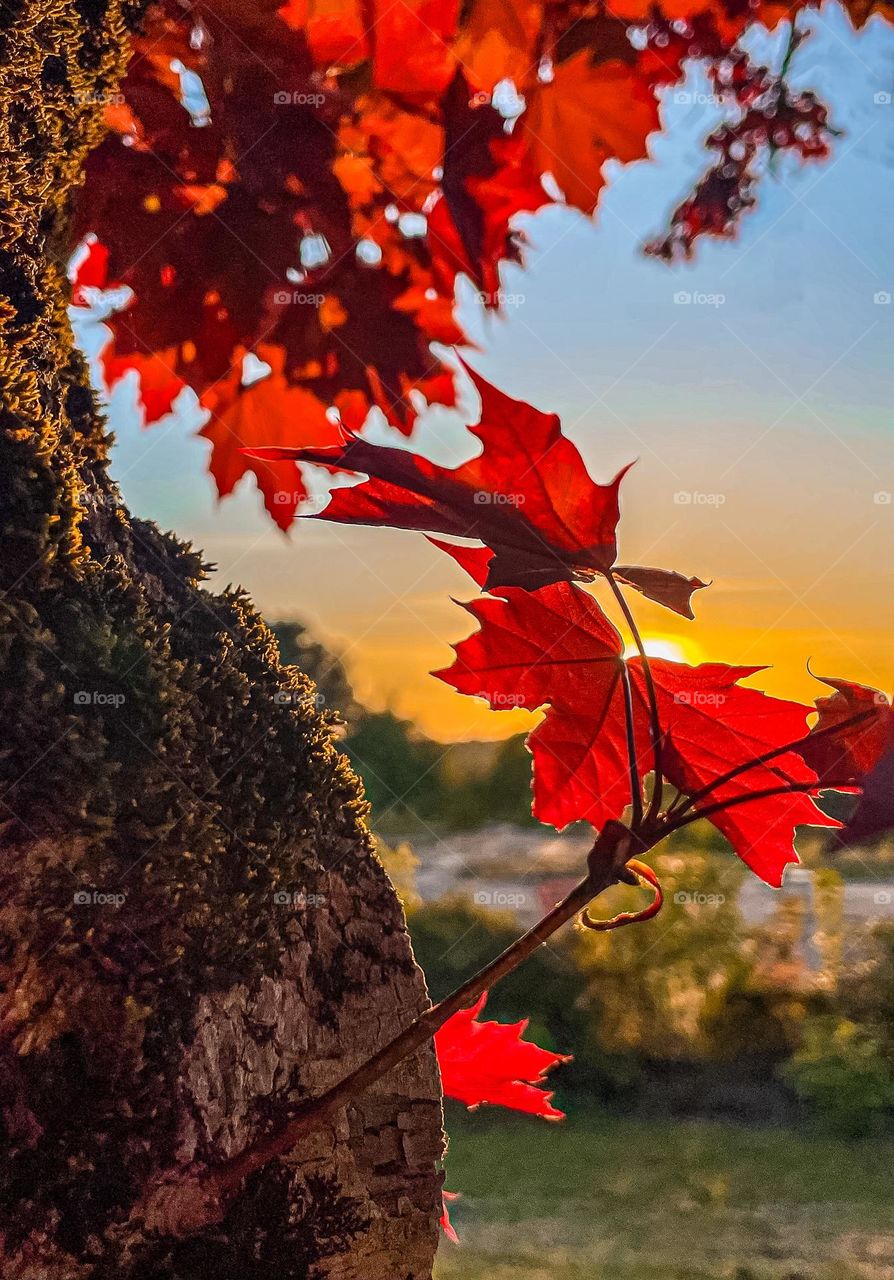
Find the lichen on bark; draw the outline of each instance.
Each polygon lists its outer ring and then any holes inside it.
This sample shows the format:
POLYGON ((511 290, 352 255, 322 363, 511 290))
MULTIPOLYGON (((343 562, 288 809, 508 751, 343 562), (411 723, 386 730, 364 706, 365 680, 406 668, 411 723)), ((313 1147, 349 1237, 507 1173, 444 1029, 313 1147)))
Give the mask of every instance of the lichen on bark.
POLYGON ((313 1096, 348 1072, 426 1005, 425 986, 414 964, 399 904, 370 847, 361 792, 299 672, 279 665, 273 637, 242 591, 207 592, 201 555, 129 513, 108 473, 108 436, 67 323, 66 201, 102 131, 101 102, 118 84, 142 5, 114 0, 7 0, 0 12, 0 677, 3 734, 0 750, 0 982, 3 1169, 0 1275, 58 1280, 79 1277, 238 1277, 421 1280, 430 1275, 439 1205, 441 1134, 437 1072, 430 1050, 401 1066, 292 1156, 260 1172, 233 1202, 222 1225, 180 1241, 134 1227, 131 1210, 161 1171, 224 1160, 270 1126, 286 1104, 313 1096))

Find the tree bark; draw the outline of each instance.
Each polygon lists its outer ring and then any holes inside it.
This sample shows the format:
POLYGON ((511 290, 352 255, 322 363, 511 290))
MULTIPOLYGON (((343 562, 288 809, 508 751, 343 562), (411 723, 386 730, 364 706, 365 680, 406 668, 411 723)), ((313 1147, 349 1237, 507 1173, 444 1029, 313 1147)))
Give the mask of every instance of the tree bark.
POLYGON ((0 1099, 4 1111, 0 1275, 31 1280, 120 1277, 189 1280, 423 1280, 431 1274, 440 1205, 441 1107, 432 1047, 399 1066, 300 1147, 251 1178, 219 1226, 182 1241, 137 1225, 132 1214, 165 1170, 227 1160, 272 1125, 273 1112, 333 1085, 428 1005, 398 901, 370 846, 358 781, 336 749, 304 676, 279 665, 274 640, 242 591, 208 593, 200 554, 127 511, 107 471, 107 435, 67 322, 65 272, 67 199, 101 133, 102 102, 118 84, 142 4, 127 0, 6 0, 0 11, 0 667, 0 829, 4 845, 0 883, 0 1099))

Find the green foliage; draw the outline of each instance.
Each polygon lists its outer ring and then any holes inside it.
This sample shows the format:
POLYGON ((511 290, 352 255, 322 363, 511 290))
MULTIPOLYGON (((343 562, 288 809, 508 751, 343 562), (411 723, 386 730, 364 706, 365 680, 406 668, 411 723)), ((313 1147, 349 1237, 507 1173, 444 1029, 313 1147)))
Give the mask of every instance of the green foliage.
POLYGON ((886 1126, 894 1117, 894 1078, 879 1041, 867 1028, 831 1015, 807 1021, 803 1046, 782 1071, 784 1077, 807 1104, 823 1126, 846 1137, 866 1136, 886 1126))
MULTIPOLYGON (((719 1016, 731 994, 747 985, 751 965, 743 944, 745 935, 736 901, 745 872, 739 863, 693 852, 686 857, 665 854, 654 861, 664 888, 666 903, 661 915, 647 930, 628 929, 609 934, 577 933, 573 954, 586 982, 585 1000, 591 1012, 587 1035, 617 1055, 634 1054, 642 1058, 692 1060, 726 1056, 719 1016)), ((606 916, 630 907, 638 891, 618 887, 599 901, 599 915, 606 916)))
POLYGON ((481 743, 450 745, 430 739, 414 725, 389 711, 374 712, 357 703, 343 660, 312 637, 306 626, 296 621, 280 621, 270 625, 279 643, 281 663, 296 667, 317 686, 312 699, 319 710, 346 724, 342 745, 358 774, 362 777, 375 829, 388 834, 475 829, 490 822, 532 825, 530 785, 532 765, 521 734, 499 744, 481 743))

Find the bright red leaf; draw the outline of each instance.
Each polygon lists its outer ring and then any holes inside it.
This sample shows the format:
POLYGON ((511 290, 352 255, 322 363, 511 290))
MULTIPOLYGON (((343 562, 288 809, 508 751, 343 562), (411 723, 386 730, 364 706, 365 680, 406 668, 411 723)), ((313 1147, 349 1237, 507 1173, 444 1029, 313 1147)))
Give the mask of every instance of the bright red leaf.
POLYGON ((842 844, 873 839, 894 829, 894 708, 886 695, 872 688, 852 682, 821 677, 834 693, 817 701, 818 720, 799 748, 806 761, 819 775, 823 782, 843 790, 861 789, 862 793, 851 816, 840 834, 842 844))
POLYGON ((485 993, 473 1007, 454 1014, 436 1034, 434 1038, 444 1093, 471 1108, 485 1103, 499 1105, 552 1120, 562 1119, 564 1114, 551 1105, 552 1094, 543 1090, 546 1074, 557 1065, 570 1059, 550 1052, 522 1038, 528 1022, 509 1024, 477 1021, 477 1017, 488 999, 485 993))
MULTIPOLYGON (((546 717, 527 740, 534 759, 534 816, 559 828, 582 819, 599 828, 620 817, 632 800, 623 680, 625 669, 629 676, 634 715, 634 738, 639 777, 650 771, 653 762, 647 688, 641 659, 624 660, 622 640, 593 596, 568 583, 557 583, 533 592, 506 587, 467 606, 481 628, 456 646, 456 660, 450 668, 434 673, 461 692, 486 699, 494 709, 548 707, 546 717)), ((734 768, 803 736, 810 708, 740 685, 761 668, 706 664, 694 667, 654 658, 649 661, 656 689, 661 730, 663 774, 687 795, 712 785, 734 768)), ((743 859, 763 879, 778 886, 786 863, 795 859, 792 834, 799 824, 834 825, 804 791, 740 801, 743 797, 790 784, 807 787, 817 776, 794 748, 715 788, 694 806, 703 810, 719 801, 737 801, 729 808, 709 815, 743 859)), ((483 565, 462 548, 456 558, 479 577, 483 565)))
POLYGON ((444 1233, 445 1237, 454 1243, 459 1243, 459 1238, 451 1222, 448 1207, 449 1203, 458 1199, 458 1193, 454 1193, 447 1191, 442 1191, 442 1211, 439 1224, 444 1233))
MULTIPOLYGON (((452 314, 457 274, 469 276, 486 307, 500 307, 502 263, 523 261, 524 235, 517 216, 556 202, 559 186, 572 206, 591 211, 602 193, 606 163, 625 164, 646 158, 649 136, 660 127, 660 95, 696 62, 722 107, 724 122, 706 142, 715 162, 651 249, 667 258, 689 254, 701 234, 730 236, 750 206, 770 157, 784 150, 812 163, 826 156, 833 136, 823 106, 808 90, 790 90, 783 75, 752 60, 740 38, 755 21, 772 28, 816 4, 809 0, 624 0, 605 6, 566 0, 271 0, 153 0, 142 20, 120 99, 106 106, 107 137, 92 154, 71 215, 72 248, 89 233, 98 233, 111 277, 133 291, 127 314, 110 318, 117 358, 162 356, 199 397, 232 368, 237 352, 275 344, 283 353, 283 385, 305 389, 325 409, 347 393, 365 410, 380 402, 390 420, 408 433, 413 426, 412 388, 441 403, 450 382, 430 343, 457 329, 452 314)), ((891 0, 844 0, 856 27, 877 11, 891 20, 891 0)), ((75 300, 105 269, 98 256, 85 266, 75 300)))
POLYGON ((231 493, 246 472, 254 473, 268 512, 283 531, 292 524, 297 506, 307 497, 307 490, 299 467, 291 460, 264 461, 249 455, 246 447, 259 440, 269 440, 277 433, 293 440, 298 432, 308 441, 318 445, 334 442, 340 437, 340 428, 327 415, 321 403, 309 392, 300 387, 288 385, 282 370, 282 352, 278 347, 259 347, 259 356, 270 372, 248 387, 243 386, 243 365, 241 359, 230 374, 210 388, 202 398, 202 404, 212 412, 200 434, 211 442, 210 468, 221 497, 231 493), (283 407, 289 411, 285 418, 278 411, 283 407))

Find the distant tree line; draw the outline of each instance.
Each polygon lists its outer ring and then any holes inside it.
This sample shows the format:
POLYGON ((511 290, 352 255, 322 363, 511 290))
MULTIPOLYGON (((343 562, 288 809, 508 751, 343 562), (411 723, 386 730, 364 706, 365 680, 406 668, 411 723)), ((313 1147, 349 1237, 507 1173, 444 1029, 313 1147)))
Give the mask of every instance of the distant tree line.
POLYGON ((312 636, 306 626, 296 621, 279 621, 271 624, 279 643, 283 663, 296 666, 316 683, 320 707, 331 715, 333 729, 363 782, 372 810, 372 827, 385 834, 413 834, 424 829, 445 830, 473 829, 490 821, 530 825, 530 759, 521 733, 502 742, 473 744, 476 750, 432 740, 411 723, 388 711, 372 711, 357 701, 343 661, 312 636))

